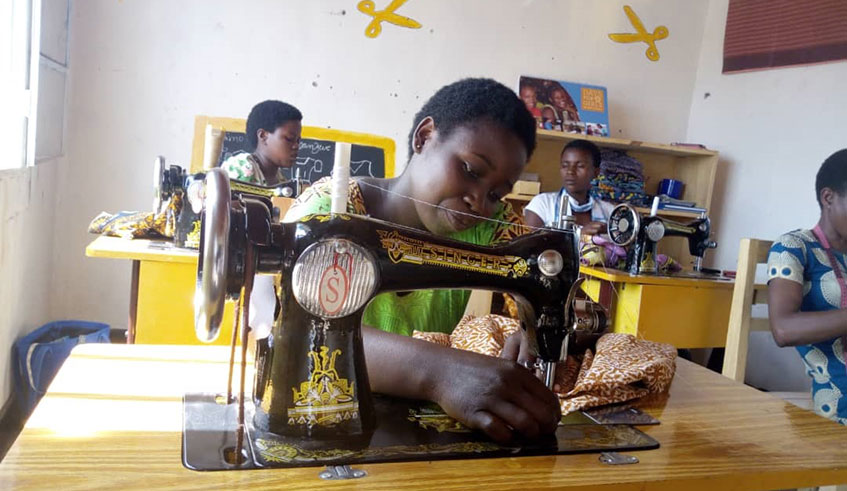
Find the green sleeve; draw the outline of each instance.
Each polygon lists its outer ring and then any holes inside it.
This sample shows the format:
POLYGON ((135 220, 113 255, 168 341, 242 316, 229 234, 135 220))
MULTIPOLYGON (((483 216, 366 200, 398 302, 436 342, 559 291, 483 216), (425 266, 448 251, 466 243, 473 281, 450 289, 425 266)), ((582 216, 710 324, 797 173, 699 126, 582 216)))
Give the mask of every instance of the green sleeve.
POLYGON ((283 222, 295 222, 308 215, 328 213, 331 211, 331 197, 329 191, 329 182, 325 179, 321 179, 308 188, 299 196, 288 210, 283 218, 283 222))
POLYGON ((225 160, 221 165, 221 169, 225 171, 230 179, 234 179, 246 182, 257 182, 252 163, 248 159, 249 154, 245 153, 238 153, 225 160))

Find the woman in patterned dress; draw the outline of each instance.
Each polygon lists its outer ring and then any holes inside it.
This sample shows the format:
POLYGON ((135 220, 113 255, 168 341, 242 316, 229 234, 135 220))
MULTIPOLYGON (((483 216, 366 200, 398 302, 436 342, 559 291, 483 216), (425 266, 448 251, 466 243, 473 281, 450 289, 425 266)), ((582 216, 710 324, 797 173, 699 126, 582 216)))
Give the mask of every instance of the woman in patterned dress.
POLYGON ((847 148, 833 154, 823 163, 816 176, 816 193, 821 212, 817 225, 811 230, 797 230, 784 234, 773 244, 768 257, 768 288, 770 327, 778 346, 795 346, 806 365, 807 372, 812 379, 812 394, 815 412, 842 424, 847 424, 847 367, 845 363, 845 350, 847 346, 847 241, 847 148))
MULTIPOLYGON (((500 198, 509 193, 535 147, 535 120, 513 91, 491 79, 465 79, 441 88, 415 116, 408 144, 409 160, 401 176, 389 179, 362 177, 351 180, 348 211, 481 245, 492 245, 516 236, 525 230, 520 219, 500 198)), ((466 291, 438 290, 380 294, 370 303, 363 318, 363 334, 370 384, 375 391, 403 397, 434 400, 450 415, 471 427, 481 429, 497 440, 508 441, 515 432, 531 437, 554 431, 560 414, 557 398, 529 371, 510 359, 501 359, 449 348, 410 337, 413 330, 451 332, 461 318, 469 297, 466 291)), ((284 219, 291 222, 309 214, 330 212, 329 181, 319 181, 299 197, 284 219)))

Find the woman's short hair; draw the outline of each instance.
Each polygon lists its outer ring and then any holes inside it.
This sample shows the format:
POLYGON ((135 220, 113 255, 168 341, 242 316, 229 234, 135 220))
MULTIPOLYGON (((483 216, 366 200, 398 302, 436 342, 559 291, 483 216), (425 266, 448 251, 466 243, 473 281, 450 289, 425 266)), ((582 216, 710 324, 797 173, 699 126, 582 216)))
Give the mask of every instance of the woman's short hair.
POLYGON ((825 160, 818 171, 816 177, 816 197, 822 209, 822 204, 820 200, 820 195, 823 188, 829 188, 842 196, 847 188, 847 149, 842 149, 834 153, 825 160))
POLYGON ((515 134, 524 145, 529 159, 535 148, 536 121, 523 102, 512 90, 495 80, 483 78, 466 78, 445 86, 440 89, 429 99, 415 116, 408 140, 408 150, 410 159, 413 154, 412 148, 415 130, 423 119, 431 116, 439 133, 444 138, 459 126, 482 120, 490 121, 515 134))
POLYGON ((592 142, 584 139, 570 141, 563 149, 561 155, 563 155, 565 151, 572 149, 581 150, 587 152, 591 157, 593 166, 599 169, 601 162, 601 153, 599 147, 592 142))
POLYGON ((258 138, 257 133, 259 129, 263 129, 269 132, 273 133, 276 129, 289 121, 302 121, 302 114, 297 108, 287 103, 276 100, 267 100, 255 105, 251 110, 247 119, 246 135, 250 146, 254 151, 258 145, 258 138))

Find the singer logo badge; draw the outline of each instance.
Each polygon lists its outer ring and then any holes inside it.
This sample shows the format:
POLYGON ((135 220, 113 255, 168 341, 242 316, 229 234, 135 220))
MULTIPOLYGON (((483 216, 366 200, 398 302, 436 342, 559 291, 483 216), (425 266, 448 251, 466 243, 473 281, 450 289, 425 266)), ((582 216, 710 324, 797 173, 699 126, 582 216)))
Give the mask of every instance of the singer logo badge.
POLYGON ((502 256, 486 254, 443 246, 403 236, 395 231, 389 231, 378 230, 382 247, 387 251, 389 259, 396 264, 402 262, 420 265, 431 265, 495 275, 505 277, 519 278, 528 275, 529 269, 526 260, 520 257, 508 255, 502 256))
POLYGON ((319 299, 321 307, 328 315, 334 315, 342 308, 349 294, 350 286, 349 278, 346 271, 345 271, 335 263, 326 268, 321 277, 319 285, 319 299))

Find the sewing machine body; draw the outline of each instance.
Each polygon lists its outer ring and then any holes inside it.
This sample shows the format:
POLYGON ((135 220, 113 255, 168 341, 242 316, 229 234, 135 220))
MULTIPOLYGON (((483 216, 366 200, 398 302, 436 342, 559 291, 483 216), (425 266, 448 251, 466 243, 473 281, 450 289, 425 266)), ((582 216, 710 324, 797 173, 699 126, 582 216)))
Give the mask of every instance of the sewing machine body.
MULTIPOLYGON (((203 190, 205 173, 190 174, 179 165, 172 164, 166 165, 164 157, 159 156, 154 163, 154 196, 153 207, 154 213, 160 212, 165 204, 177 194, 184 199, 175 224, 174 240, 176 247, 199 248, 200 226, 200 218, 203 207, 203 190)), ((236 197, 241 195, 255 197, 283 197, 296 198, 302 192, 302 181, 297 178, 272 186, 264 186, 231 179, 230 186, 232 196, 236 197)))
MULTIPOLYGON (((250 453, 260 465, 297 465, 291 455, 321 455, 308 462, 329 462, 345 451, 349 458, 400 458, 384 445, 399 438, 410 445, 401 455, 472 454, 478 446, 495 448, 472 435, 432 439, 424 423, 397 417, 399 399, 376 405, 370 390, 360 326, 364 309, 376 294, 424 289, 485 289, 509 293, 515 298, 524 335, 539 359, 535 373, 552 388, 556 363, 577 350, 578 341, 597 336, 606 326, 605 316, 579 316, 573 309, 579 265, 574 231, 548 229, 525 235, 497 247, 477 246, 364 216, 343 213, 310 215, 295 223, 276 223, 271 217, 270 201, 262 197, 232 197, 228 180, 221 170, 212 170, 206 176, 206 203, 198 269, 198 290, 195 300, 197 338, 209 342, 217 336, 225 299, 241 300, 242 309, 248 309, 252 280, 256 274, 279 274, 281 283, 277 291, 280 310, 269 337, 257 342, 253 396, 239 414, 252 413, 251 421, 236 425, 252 444, 250 453), (404 421, 402 431, 390 429, 382 419, 404 421), (382 436, 371 442, 377 428, 382 436)), ((573 444, 551 437, 545 443, 510 451, 555 452, 573 444)), ((186 410, 203 419, 219 410, 208 397, 195 404, 186 403, 186 410)), ((452 427, 459 424, 444 414, 442 423, 452 427)))
POLYGON ((655 275, 659 273, 657 259, 657 245, 664 237, 677 236, 686 238, 689 246, 689 253, 696 258, 695 271, 700 272, 700 263, 706 250, 717 247, 717 243, 711 240, 711 223, 709 218, 704 216, 685 224, 679 223, 660 216, 642 216, 634 208, 627 204, 620 204, 613 209, 608 222, 609 237, 618 246, 628 246, 626 268, 631 275, 655 275))

